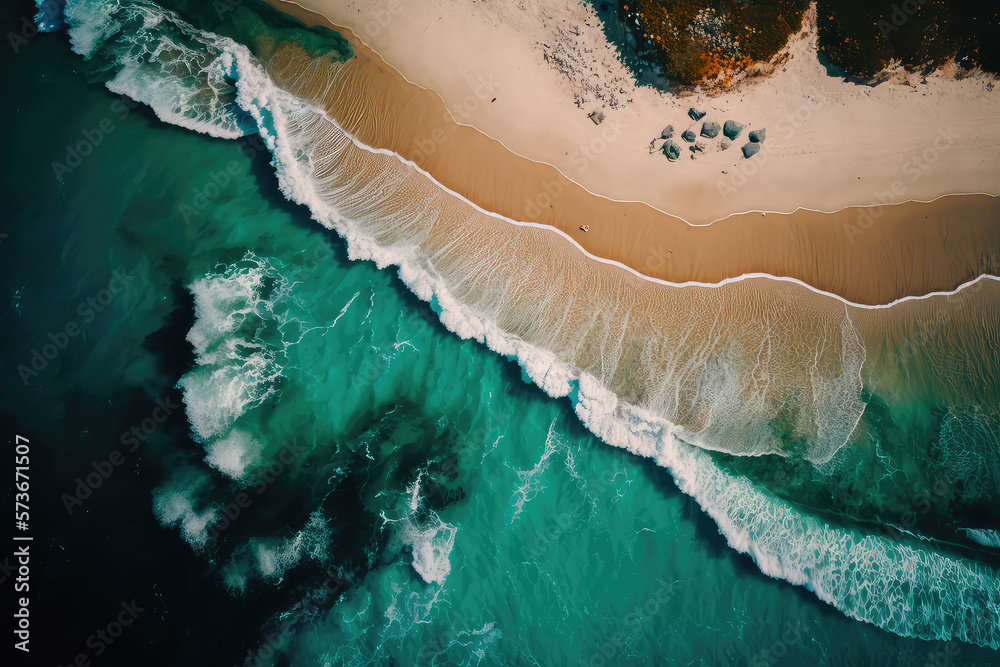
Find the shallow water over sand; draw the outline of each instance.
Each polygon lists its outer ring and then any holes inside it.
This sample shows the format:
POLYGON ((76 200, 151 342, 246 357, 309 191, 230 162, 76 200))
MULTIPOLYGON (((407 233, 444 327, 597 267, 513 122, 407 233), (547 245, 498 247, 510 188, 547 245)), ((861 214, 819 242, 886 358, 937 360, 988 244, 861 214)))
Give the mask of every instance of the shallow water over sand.
MULTIPOLYGON (((269 152, 255 137, 223 142, 168 125, 70 76, 71 57, 55 38, 41 37, 35 66, 81 91, 81 107, 69 111, 37 84, 38 121, 65 127, 60 136, 37 133, 31 172, 46 175, 65 143, 115 113, 116 132, 61 183, 40 177, 34 196, 18 195, 18 241, 31 249, 4 269, 9 284, 27 283, 23 308, 3 316, 17 338, 6 387, 23 387, 15 370, 120 264, 138 280, 23 392, 5 389, 4 404, 48 442, 66 442, 52 491, 58 498, 165 394, 183 399, 183 412, 156 433, 86 506, 98 518, 125 501, 129 530, 143 530, 131 571, 97 599, 144 594, 157 609, 221 633, 218 618, 240 618, 241 636, 210 642, 221 660, 238 661, 249 650, 265 664, 398 662, 405 664, 646 663, 653 660, 868 662, 879 653, 910 664, 958 650, 966 661, 990 660, 994 653, 966 644, 905 639, 847 617, 867 619, 896 632, 996 643, 996 552, 962 531, 994 525, 998 472, 996 415, 997 283, 984 279, 958 293, 876 309, 849 306, 797 284, 757 278, 715 287, 661 285, 588 259, 563 238, 543 229, 515 226, 451 196, 397 157, 368 150, 306 107, 271 90, 271 117, 284 195, 314 195, 310 211, 349 240, 327 233, 277 190, 269 152), (145 564, 162 558, 211 593, 206 610, 169 577, 150 588, 145 564), (404 263, 398 276, 357 257, 404 263), (762 572, 810 586, 845 615, 805 591, 762 572), (732 457, 691 446, 742 453, 783 452, 782 456, 732 457)), ((58 517, 60 547, 79 555, 94 525, 76 510, 58 517)), ((162 637, 171 621, 151 619, 125 648, 143 656, 143 639, 162 637)), ((191 659, 198 643, 160 647, 161 655, 191 659)), ((56 660, 78 651, 68 631, 56 660)))

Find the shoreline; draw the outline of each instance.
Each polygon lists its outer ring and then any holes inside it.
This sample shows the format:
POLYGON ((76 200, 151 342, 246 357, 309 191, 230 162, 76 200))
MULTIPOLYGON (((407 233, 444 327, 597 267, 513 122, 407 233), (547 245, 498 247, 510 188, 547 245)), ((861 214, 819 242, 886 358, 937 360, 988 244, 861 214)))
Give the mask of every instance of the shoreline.
POLYGON ((980 275, 1000 272, 1000 228, 992 222, 1000 218, 1000 199, 990 195, 941 195, 932 201, 849 206, 831 214, 802 209, 789 213, 761 215, 760 211, 735 213, 706 225, 695 225, 643 203, 618 201, 592 194, 548 164, 521 158, 475 127, 458 123, 437 92, 409 83, 402 74, 359 40, 356 33, 294 3, 271 0, 270 5, 310 25, 322 24, 342 33, 354 46, 356 55, 339 70, 322 103, 327 112, 358 140, 378 150, 389 151, 432 175, 439 184, 488 211, 513 220, 540 224, 559 231, 592 256, 626 265, 644 276, 673 284, 696 283, 714 284, 752 273, 791 278, 855 304, 886 304, 904 297, 950 291, 980 275), (582 223, 590 226, 589 234, 578 230, 582 223), (913 220, 931 221, 916 228, 913 220), (900 253, 904 245, 919 249, 900 253))
MULTIPOLYGON (((691 280, 680 283, 662 279, 642 272, 629 265, 616 260, 592 254, 574 238, 558 227, 540 223, 514 220, 492 211, 487 210, 457 192, 452 191, 435 179, 433 175, 413 162, 393 153, 400 162, 413 168, 448 194, 485 215, 515 227, 532 228, 554 233, 568 242, 588 260, 611 266, 624 271, 639 279, 654 284, 674 288, 716 288, 747 280, 760 279, 783 283, 792 283, 817 295, 835 300, 846 306, 867 311, 875 311, 892 308, 901 304, 955 296, 983 281, 1000 283, 1000 275, 983 273, 957 286, 953 289, 901 296, 887 303, 870 303, 854 302, 836 293, 828 292, 794 277, 759 272, 745 273, 710 283, 691 280)), ((348 139, 364 150, 373 150, 348 132, 334 119, 327 117, 348 139)), ((967 195, 956 194, 942 196, 930 202, 911 202, 929 204, 948 197, 962 197, 967 195)), ((864 209, 878 207, 874 205, 866 207, 846 207, 852 209, 864 209)), ((818 211, 808 211, 812 213, 823 213, 818 211)))
POLYGON ((712 96, 689 92, 676 95, 634 85, 588 6, 522 0, 516 7, 458 3, 434 22, 441 0, 404 7, 396 0, 377 0, 373 5, 319 0, 285 3, 278 0, 271 4, 287 12, 291 6, 349 29, 355 40, 378 55, 407 82, 439 96, 456 122, 474 127, 526 159, 552 165, 586 190, 619 202, 641 202, 699 226, 745 212, 835 211, 848 207, 890 202, 930 201, 946 194, 1000 194, 995 135, 1000 129, 1000 88, 995 77, 980 73, 957 75, 953 66, 924 77, 899 71, 879 86, 859 86, 827 75, 816 54, 816 30, 811 16, 772 62, 769 76, 748 77, 727 93, 712 96), (660 154, 649 154, 648 143, 669 122, 677 135, 686 127, 700 128, 685 115, 691 105, 708 112, 705 120, 735 119, 746 128, 728 152, 708 141, 705 154, 671 164, 660 154), (750 129, 770 128, 761 153, 749 160, 736 156, 750 129), (596 84, 579 83, 582 54, 598 65, 588 65, 596 84), (596 109, 608 115, 598 127, 586 115, 596 109), (490 98, 480 99, 477 88, 485 82, 491 85, 490 98), (901 178, 904 191, 892 193, 889 185, 901 178), (950 140, 933 148, 940 132, 950 140), (584 162, 575 151, 596 154, 584 162), (581 101, 597 86, 589 102, 581 101), (576 20, 570 31, 561 25, 576 20))
MULTIPOLYGON (((18 428, 34 441, 77 443, 54 490, 85 466, 107 460, 107 440, 140 422, 163 396, 178 412, 138 453, 145 470, 96 495, 93 519, 119 517, 144 530, 135 559, 190 564, 171 580, 194 595, 150 598, 154 607, 196 619, 204 631, 170 642, 171 628, 154 620, 119 649, 180 663, 255 661, 356 664, 495 661, 594 664, 638 656, 755 661, 786 645, 790 663, 850 662, 874 647, 890 656, 935 656, 947 641, 978 662, 1000 643, 1000 558, 970 531, 993 527, 984 507, 1000 490, 992 465, 1000 414, 1000 279, 984 275, 948 293, 855 307, 796 278, 744 273, 707 286, 674 286, 586 250, 576 238, 610 255, 662 262, 664 272, 723 274, 759 263, 887 293, 968 272, 990 200, 966 197, 844 214, 749 215, 703 227, 606 200, 563 182, 556 193, 522 177, 521 159, 467 127, 443 126, 432 92, 401 85, 372 58, 332 62, 343 40, 307 33, 260 4, 217 22, 219 7, 176 2, 176 10, 139 0, 89 6, 72 0, 76 23, 56 39, 39 39, 15 74, 27 106, 9 110, 28 181, 17 193, 7 282, 24 294, 24 310, 10 311, 12 366, 50 344, 81 297, 105 290, 107 260, 131 259, 139 280, 89 328, 87 339, 48 361, 30 390, 10 391, 18 428), (116 97, 139 107, 63 185, 48 174, 68 135, 89 137, 116 97), (572 227, 581 211, 594 218, 590 234, 504 217, 468 197, 514 209, 540 187, 553 203, 529 202, 572 227), (231 511, 265 472, 280 481, 239 518, 231 511), (420 158, 434 174, 392 149, 415 150, 414 138, 437 148, 420 158), (221 642, 214 626, 243 626, 234 642, 221 642), (122 74, 113 85, 94 77, 110 69, 122 74), (806 629, 779 643, 782 626, 806 629), (852 244, 842 224, 863 225, 852 244), (927 512, 912 504, 932 490, 927 512), (240 119, 238 137, 218 137, 240 119), (126 495, 135 512, 119 516, 126 495), (469 197, 437 178, 470 188, 469 197)), ((52 654, 73 655, 92 622, 76 613, 52 654)), ((120 575, 117 589, 95 580, 105 607, 132 593, 138 578, 120 575)), ((88 552, 87 522, 63 518, 72 527, 66 552, 88 552)), ((81 579, 64 567, 53 605, 81 579)))

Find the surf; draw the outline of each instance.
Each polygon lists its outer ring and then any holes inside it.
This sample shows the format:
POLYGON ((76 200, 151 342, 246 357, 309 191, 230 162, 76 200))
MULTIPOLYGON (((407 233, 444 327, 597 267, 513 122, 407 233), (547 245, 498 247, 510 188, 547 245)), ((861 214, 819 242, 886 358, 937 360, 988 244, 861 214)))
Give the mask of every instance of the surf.
MULTIPOLYGON (((65 15, 74 49, 84 57, 107 60, 108 88, 149 105, 162 121, 225 140, 258 132, 271 152, 279 186, 287 198, 308 208, 314 219, 346 239, 351 259, 398 267, 400 279, 421 299, 431 303, 445 327, 460 337, 474 339, 518 363, 527 376, 553 398, 568 398, 582 423, 605 442, 655 460, 713 518, 733 549, 750 554, 764 573, 804 586, 848 615, 906 636, 957 639, 996 648, 999 644, 997 571, 984 563, 821 521, 775 494, 719 467, 711 450, 747 456, 800 457, 815 467, 829 466, 852 441, 865 412, 865 333, 848 305, 796 285, 776 285, 766 279, 748 279, 712 286, 651 284, 612 265, 596 265, 565 240, 543 228, 512 225, 455 197, 398 155, 365 147, 316 105, 316 70, 335 66, 340 54, 309 60, 293 47, 256 46, 271 57, 269 72, 252 49, 230 38, 201 31, 152 3, 137 0, 115 6, 67 2, 65 15), (497 259, 492 250, 514 249, 510 256, 497 259)), ((280 286, 281 269, 249 257, 192 286, 198 319, 189 337, 200 365, 181 380, 192 428, 206 445, 209 463, 240 480, 267 459, 236 426, 242 416, 277 398, 286 347, 248 346, 262 329, 273 335, 286 323, 273 307, 284 298, 280 288, 261 291, 265 273, 280 286), (257 319, 248 338, 246 317, 257 319)), ((164 524, 177 524, 191 544, 205 546, 214 512, 204 492, 164 490, 154 505, 164 524)), ((441 548, 430 547, 422 527, 408 524, 410 545, 425 555, 415 567, 428 582, 448 576, 441 548)), ((431 524, 432 534, 454 539, 445 522, 431 524)), ((294 542, 272 553, 302 556, 294 542)), ((185 479, 176 488, 200 489, 205 482, 185 479)))

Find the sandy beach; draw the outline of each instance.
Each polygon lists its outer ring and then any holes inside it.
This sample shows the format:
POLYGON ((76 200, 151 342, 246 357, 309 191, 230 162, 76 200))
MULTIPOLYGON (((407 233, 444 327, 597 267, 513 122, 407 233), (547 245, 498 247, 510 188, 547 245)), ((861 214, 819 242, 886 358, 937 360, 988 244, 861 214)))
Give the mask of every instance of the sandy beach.
POLYGON ((958 80, 950 69, 926 76, 902 74, 876 87, 857 85, 829 75, 817 59, 815 27, 810 19, 792 39, 769 76, 745 80, 725 95, 686 94, 680 97, 636 86, 604 37, 599 20, 587 3, 522 1, 514 3, 380 0, 366 3, 308 0, 299 4, 349 28, 411 82, 439 93, 454 117, 501 141, 515 153, 553 165, 589 190, 614 199, 642 201, 698 225, 735 213, 756 210, 789 212, 799 207, 832 212, 846 206, 933 199, 946 193, 1000 193, 996 136, 1000 123, 1000 92, 991 76, 973 75, 958 80), (726 152, 710 140, 706 153, 693 160, 686 153, 673 165, 647 147, 668 123, 677 131, 701 127, 685 115, 690 106, 704 110, 712 121, 735 120, 750 129, 767 128, 767 159, 745 161, 736 149, 746 141, 746 130, 726 152), (606 119, 597 127, 587 115, 601 109, 606 119), (906 189, 893 194, 889 186, 899 177, 906 189))
MULTIPOLYGON (((344 128, 369 147, 389 150, 416 164, 446 188, 486 210, 519 221, 557 227, 590 254, 625 264, 648 276, 672 282, 715 283, 749 273, 791 277, 859 304, 887 303, 905 296, 951 290, 983 273, 995 273, 1000 250, 1000 200, 990 195, 944 196, 953 192, 992 192, 997 149, 987 138, 998 122, 985 76, 954 80, 945 72, 927 78, 927 92, 889 82, 870 89, 817 73, 806 49, 815 36, 793 39, 790 58, 771 77, 745 83, 746 91, 707 100, 692 95, 679 100, 638 87, 623 109, 607 109, 604 122, 596 126, 570 98, 571 81, 547 66, 543 52, 527 46, 498 53, 473 49, 463 68, 433 62, 452 46, 457 54, 472 46, 434 38, 430 26, 420 29, 415 7, 395 5, 367 10, 335 3, 312 3, 333 21, 289 2, 271 3, 310 24, 324 23, 349 37, 357 56, 337 70, 333 83, 322 81, 323 105, 344 128), (762 151, 749 160, 736 159, 736 147, 670 163, 658 151, 650 155, 649 139, 660 132, 625 118, 642 108, 642 101, 674 112, 658 113, 655 128, 672 121, 677 132, 694 123, 684 121, 686 108, 720 109, 746 109, 734 114, 750 128, 771 126, 762 151), (773 114, 796 106, 760 102, 778 90, 823 102, 811 108, 808 129, 783 133, 781 124, 749 121, 761 105, 773 114), (505 112, 501 99, 515 99, 539 85, 529 125, 517 127, 524 114, 505 112), (915 178, 916 163, 905 157, 936 138, 940 151, 915 178), (955 93, 969 96, 962 119, 948 117, 955 93), (880 140, 846 142, 839 138, 851 133, 876 133, 880 140), (858 124, 849 104, 864 110, 873 120, 858 124), (830 138, 830 148, 819 150, 822 137, 830 138), (902 100, 870 97, 910 95, 902 100)), ((441 22, 465 21, 465 29, 448 24, 449 38, 471 39, 486 18, 458 10, 442 14, 441 22)), ((552 22, 523 9, 524 21, 552 22)), ((316 98, 316 89, 302 88, 301 95, 316 98)))
MULTIPOLYGON (((724 96, 662 94, 630 83, 590 11, 612 14, 611 3, 564 0, 306 0, 329 19, 297 5, 236 0, 67 0, 28 10, 10 9, 9 104, 2 105, 13 156, 0 276, 7 298, 0 404, 19 470, 17 538, 32 546, 34 586, 19 601, 17 639, 33 630, 38 664, 82 664, 108 650, 108 665, 339 665, 895 664, 990 663, 1000 646, 1000 197, 982 192, 997 172, 997 129, 989 78, 952 72, 867 87, 817 75, 811 23, 785 54, 724 96), (678 134, 703 127, 685 119, 689 105, 745 126, 726 152, 710 137, 694 160, 678 134), (671 164, 654 138, 669 122, 686 153, 671 164), (762 151, 745 161, 741 143, 766 127, 762 151), (304 27, 279 10, 335 31, 304 27)), ((809 1, 641 2, 639 19, 668 46, 675 72, 764 48, 809 1)), ((915 58, 947 52, 956 39, 994 72, 1000 63, 1000 5, 986 10, 955 1, 925 3, 892 52, 915 58)), ((873 5, 826 3, 820 33, 853 48, 836 26, 873 33, 873 5)))

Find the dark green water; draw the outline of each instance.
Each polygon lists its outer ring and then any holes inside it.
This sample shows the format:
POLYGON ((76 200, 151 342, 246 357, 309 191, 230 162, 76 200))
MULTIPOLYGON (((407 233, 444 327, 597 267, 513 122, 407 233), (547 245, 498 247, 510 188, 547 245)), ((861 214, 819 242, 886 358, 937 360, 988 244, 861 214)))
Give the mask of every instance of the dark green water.
MULTIPOLYGON (((975 0, 941 0, 934 2, 911 0, 819 0, 816 12, 821 61, 831 75, 866 84, 895 60, 911 71, 929 73, 951 61, 969 71, 980 70, 995 73, 1000 69, 1000 15, 996 5, 975 0)), ((701 53, 703 45, 694 33, 687 34, 685 22, 706 11, 715 12, 720 21, 708 31, 714 38, 731 34, 737 38, 736 54, 764 63, 781 50, 790 35, 799 30, 809 3, 788 0, 695 2, 667 0, 646 4, 623 1, 589 0, 603 24, 605 35, 618 48, 621 59, 629 66, 639 82, 667 89, 678 82, 689 86, 699 83, 701 75, 692 77, 688 59, 679 52, 701 53), (667 49, 643 35, 658 31, 664 13, 671 21, 686 16, 679 26, 671 26, 680 40, 667 49), (658 6, 662 9, 654 18, 641 16, 658 6)), ((717 48, 716 53, 734 53, 717 48)))
MULTIPOLYGON (((25 435, 32 444, 34 658, 40 664, 69 664, 81 652, 98 664, 297 665, 990 664, 998 653, 963 643, 904 638, 847 617, 799 586, 763 575, 751 559, 727 546, 714 521, 676 487, 667 470, 601 442, 582 427, 569 401, 552 399, 524 379, 519 366, 445 330, 432 307, 413 296, 392 271, 348 259, 342 242, 281 196, 268 153, 256 137, 227 141, 173 126, 90 80, 94 68, 70 52, 65 35, 49 33, 4 53, 5 88, 16 93, 0 112, 11 133, 3 196, 10 202, 0 242, 0 303, 4 348, 0 389, 3 436, 25 435), (88 639, 132 601, 142 610, 120 637, 107 644, 88 639)), ((16 26, 31 6, 5 8, 5 24, 16 26)))

